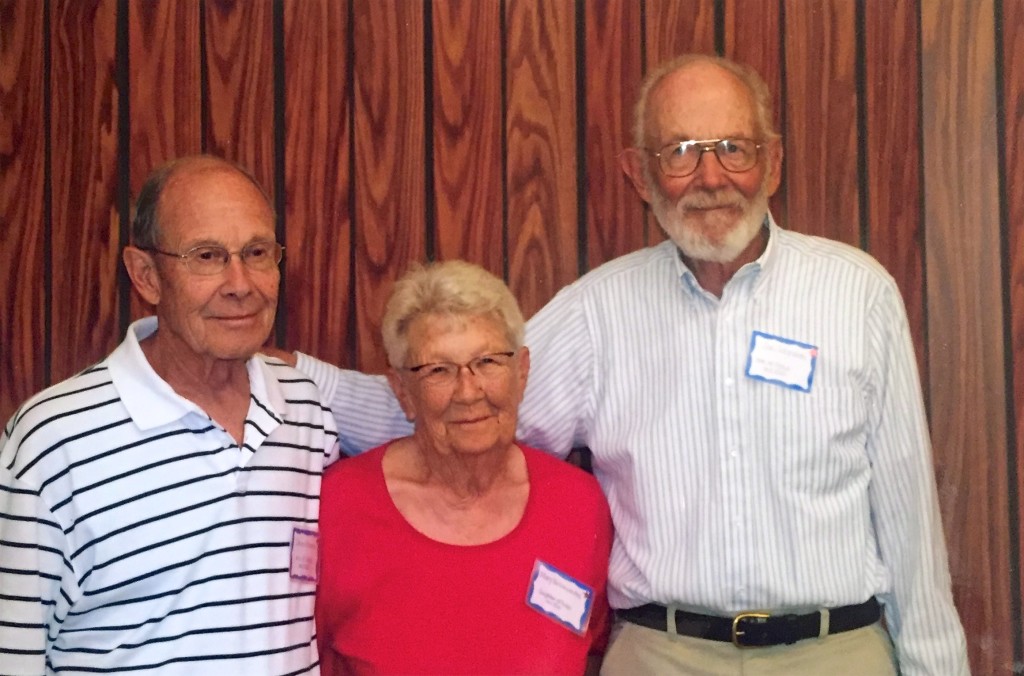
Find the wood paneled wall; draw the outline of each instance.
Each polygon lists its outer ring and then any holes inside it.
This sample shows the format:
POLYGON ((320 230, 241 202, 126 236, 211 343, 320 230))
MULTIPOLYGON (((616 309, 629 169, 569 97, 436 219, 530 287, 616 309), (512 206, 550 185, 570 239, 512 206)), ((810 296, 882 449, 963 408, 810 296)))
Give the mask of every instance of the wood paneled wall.
POLYGON ((631 103, 643 72, 660 60, 684 51, 720 52, 756 66, 777 94, 776 111, 785 142, 785 175, 772 210, 787 227, 850 242, 875 254, 897 279, 905 297, 931 414, 937 472, 956 592, 976 674, 1024 673, 1021 551, 1024 438, 1024 0, 0 0, 0 417, 6 419, 24 397, 98 360, 118 342, 131 318, 145 312, 119 268, 132 197, 151 168, 173 156, 206 151, 248 164, 273 194, 288 255, 277 339, 341 364, 377 371, 385 364, 377 338, 380 312, 391 282, 414 260, 464 257, 505 276, 529 315, 581 272, 662 237, 619 171, 618 154, 631 137, 631 103))

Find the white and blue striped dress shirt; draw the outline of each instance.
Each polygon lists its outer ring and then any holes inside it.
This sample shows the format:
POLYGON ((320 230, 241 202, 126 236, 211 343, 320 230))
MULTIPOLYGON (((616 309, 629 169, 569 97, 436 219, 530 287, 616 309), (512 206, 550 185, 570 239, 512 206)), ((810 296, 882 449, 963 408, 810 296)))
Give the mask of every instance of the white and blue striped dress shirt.
MULTIPOLYGON (((522 441, 563 456, 575 445, 592 449, 594 471, 609 500, 616 531, 609 570, 609 600, 619 609, 653 602, 723 615, 749 609, 789 610, 857 604, 876 594, 883 603, 903 674, 967 674, 965 640, 953 603, 924 410, 904 307, 895 282, 872 257, 848 245, 787 231, 770 222, 769 246, 761 257, 736 273, 719 299, 701 289, 670 241, 608 262, 564 289, 528 323, 526 342, 531 351, 531 373, 518 424, 522 441), (754 331, 816 346, 817 360, 809 393, 750 378, 745 374, 754 331)), ((304 357, 299 361, 328 394, 344 444, 351 452, 409 430, 382 380, 337 370, 304 357)))

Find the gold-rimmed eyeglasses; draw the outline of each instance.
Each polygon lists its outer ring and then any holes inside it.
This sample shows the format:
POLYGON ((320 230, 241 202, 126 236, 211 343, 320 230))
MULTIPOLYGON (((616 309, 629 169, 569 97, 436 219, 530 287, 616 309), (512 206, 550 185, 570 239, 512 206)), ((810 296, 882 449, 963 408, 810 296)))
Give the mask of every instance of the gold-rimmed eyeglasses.
POLYGON ((713 152, 725 170, 732 173, 741 173, 749 170, 756 165, 761 144, 754 140, 742 138, 727 138, 723 139, 695 140, 679 141, 664 145, 659 150, 643 149, 658 160, 659 168, 664 175, 671 177, 687 177, 695 172, 704 153, 713 152))

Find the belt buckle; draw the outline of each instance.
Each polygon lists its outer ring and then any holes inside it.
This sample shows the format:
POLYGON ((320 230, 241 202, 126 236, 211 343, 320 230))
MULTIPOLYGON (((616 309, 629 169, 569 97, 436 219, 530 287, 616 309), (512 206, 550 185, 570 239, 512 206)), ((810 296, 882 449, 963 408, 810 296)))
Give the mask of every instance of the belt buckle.
POLYGON ((731 636, 733 645, 739 648, 762 647, 767 644, 761 643, 745 643, 744 638, 748 631, 741 627, 741 623, 752 622, 763 623, 772 615, 764 612, 750 611, 748 612, 743 612, 735 616, 732 623, 731 636))

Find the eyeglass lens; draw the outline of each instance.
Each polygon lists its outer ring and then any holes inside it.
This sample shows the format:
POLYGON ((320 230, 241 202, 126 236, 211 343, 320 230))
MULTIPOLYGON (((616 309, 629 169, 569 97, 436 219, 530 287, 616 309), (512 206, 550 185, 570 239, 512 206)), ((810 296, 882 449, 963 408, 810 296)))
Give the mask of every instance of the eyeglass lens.
POLYGON ((712 141, 685 141, 668 144, 657 153, 663 173, 669 176, 680 177, 692 174, 697 168, 703 154, 712 150, 723 168, 731 172, 742 172, 750 169, 756 164, 758 147, 754 141, 747 139, 721 139, 712 141))
POLYGON ((267 270, 273 268, 281 261, 283 253, 283 247, 275 242, 254 242, 247 245, 239 252, 230 252, 226 248, 218 246, 201 246, 190 250, 183 255, 190 270, 199 274, 217 274, 227 267, 233 253, 237 253, 247 267, 258 270, 267 270))
POLYGON ((455 382, 464 365, 473 375, 484 379, 495 379, 506 373, 511 362, 514 352, 503 352, 482 355, 464 364, 459 364, 451 362, 440 362, 420 365, 406 369, 416 374, 423 383, 431 385, 449 385, 455 382))

